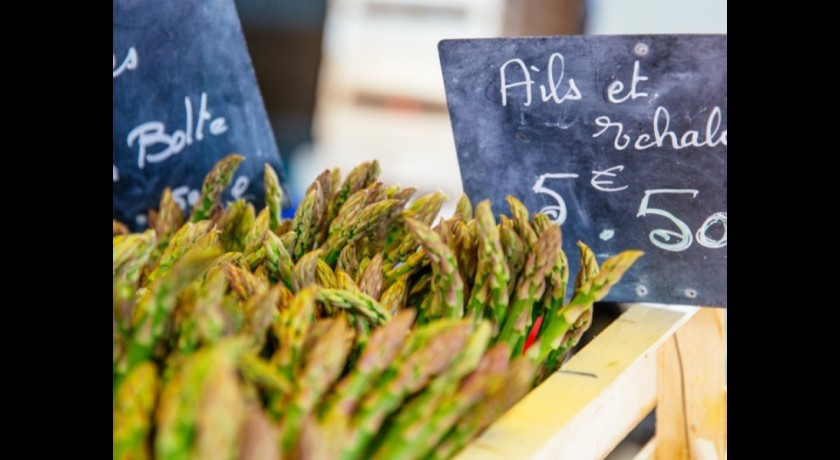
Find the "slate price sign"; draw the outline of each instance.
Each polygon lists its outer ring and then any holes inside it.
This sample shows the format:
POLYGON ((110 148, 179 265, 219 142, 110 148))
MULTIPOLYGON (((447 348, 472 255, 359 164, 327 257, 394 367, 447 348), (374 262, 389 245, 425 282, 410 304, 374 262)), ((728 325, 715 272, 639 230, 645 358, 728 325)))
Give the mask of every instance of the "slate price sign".
POLYGON ((571 263, 572 276, 577 273, 579 252, 574 243, 580 240, 591 246, 600 261, 625 249, 642 249, 645 253, 604 300, 619 302, 644 302, 727 307, 727 39, 725 35, 642 35, 638 36, 581 36, 462 40, 445 40, 438 44, 445 87, 464 189, 474 203, 491 198, 495 213, 509 214, 504 199, 509 193, 522 201, 532 212, 541 211, 562 227, 564 249, 571 263))
POLYGON ((136 230, 145 228, 147 209, 157 207, 164 188, 170 187, 176 202, 187 212, 199 197, 203 178, 217 160, 230 153, 241 153, 246 159, 239 167, 230 186, 222 198, 226 201, 243 198, 262 206, 263 199, 262 178, 264 163, 271 163, 284 183, 282 164, 259 90, 238 17, 232 0, 181 0, 173 2, 146 0, 114 0, 113 14, 113 216, 136 230))

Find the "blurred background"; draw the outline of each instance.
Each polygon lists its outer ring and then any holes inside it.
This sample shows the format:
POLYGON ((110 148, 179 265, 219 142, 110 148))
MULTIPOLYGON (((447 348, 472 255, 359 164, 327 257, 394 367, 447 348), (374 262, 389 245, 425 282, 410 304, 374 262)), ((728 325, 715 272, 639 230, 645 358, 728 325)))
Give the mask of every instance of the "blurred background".
MULTIPOLYGON (((436 44, 445 38, 476 38, 578 34, 727 33, 727 0, 270 0, 235 0, 264 101, 285 166, 294 205, 300 200, 306 188, 322 170, 338 166, 344 174, 360 162, 379 159, 384 183, 418 187, 416 197, 440 189, 450 198, 440 215, 451 215, 462 188, 436 44)), ((612 460, 631 459, 654 432, 653 416, 649 416, 607 459, 612 460)), ((620 313, 617 305, 604 305, 600 310, 603 324, 593 323, 594 334, 620 313)))
POLYGON ((337 166, 345 173, 361 161, 379 159, 384 182, 418 187, 417 196, 439 189, 451 198, 441 215, 449 216, 462 192, 459 169, 447 110, 442 76, 437 51, 437 42, 446 38, 479 38, 513 36, 582 34, 683 33, 726 33, 727 17, 726 0, 235 0, 264 101, 285 166, 293 203, 297 203, 315 176, 325 169, 337 166))

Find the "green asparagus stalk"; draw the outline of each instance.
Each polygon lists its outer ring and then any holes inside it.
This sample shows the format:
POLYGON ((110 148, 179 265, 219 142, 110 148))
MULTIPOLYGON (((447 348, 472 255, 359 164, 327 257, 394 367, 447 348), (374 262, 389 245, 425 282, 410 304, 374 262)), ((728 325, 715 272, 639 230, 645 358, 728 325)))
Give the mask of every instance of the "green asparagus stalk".
POLYGON ((409 341, 404 347, 417 347, 414 352, 406 354, 391 367, 392 372, 386 372, 374 388, 363 400, 351 425, 355 427, 340 457, 343 460, 366 458, 367 447, 380 429, 386 417, 392 413, 408 396, 424 388, 430 379, 445 371, 467 343, 471 328, 471 322, 464 320, 441 319, 434 323, 446 323, 435 327, 437 333, 433 335, 420 335, 426 340, 420 341, 409 341))
POLYGON ((317 301, 325 303, 348 310, 354 313, 359 313, 376 325, 382 324, 390 319, 390 314, 384 310, 380 304, 374 299, 360 291, 354 292, 346 290, 321 288, 315 292, 315 297, 317 301))
POLYGON ((272 166, 268 163, 265 163, 264 167, 263 184, 265 192, 266 209, 268 209, 269 225, 270 230, 276 233, 279 229, 282 219, 282 206, 284 197, 283 190, 278 177, 272 166))
MULTIPOLYGON (((384 269, 387 271, 394 269, 395 265, 416 251, 418 243, 405 226, 403 225, 394 227, 389 235, 389 241, 385 248, 384 269)), ((439 191, 434 193, 422 196, 416 200, 409 208, 402 212, 402 216, 418 220, 429 227, 439 212, 447 196, 439 191)))
POLYGON ((487 321, 481 321, 476 326, 465 347, 453 361, 448 371, 434 378, 424 391, 402 407, 394 420, 386 430, 383 441, 373 457, 374 460, 394 458, 419 458, 435 444, 429 445, 429 440, 435 433, 435 426, 428 424, 434 417, 441 405, 442 401, 452 396, 458 389, 460 380, 476 368, 490 341, 492 330, 491 324, 487 321))
POLYGON ((399 201, 395 199, 386 199, 366 206, 357 216, 354 220, 333 233, 328 237, 322 249, 323 258, 328 264, 333 265, 336 261, 341 251, 345 245, 350 244, 368 233, 377 231, 380 225, 387 224, 393 217, 394 211, 399 209, 397 207, 399 201))
POLYGON ((319 226, 326 211, 326 202, 319 182, 314 182, 313 185, 306 194, 296 211, 293 220, 293 227, 295 235, 293 249, 291 253, 295 261, 298 260, 313 248, 316 236, 320 230, 319 226))
POLYGON ((266 232, 263 241, 266 265, 270 276, 273 281, 281 282, 289 289, 293 289, 293 269, 294 265, 290 254, 286 250, 279 237, 272 232, 266 232))
POLYGON ((450 237, 447 242, 455 255, 457 260, 460 275, 465 284, 464 289, 465 298, 469 298, 472 282, 475 278, 477 266, 477 253, 478 239, 473 229, 465 222, 458 220, 453 223, 450 227, 450 237))
POLYGON ((558 349, 566 332, 574 325, 585 311, 592 308, 593 304, 606 296, 612 286, 616 284, 637 259, 643 255, 643 251, 624 251, 604 261, 599 273, 589 280, 583 283, 576 291, 570 303, 562 308, 554 316, 543 319, 548 323, 526 355, 537 364, 542 363, 548 355, 551 350, 558 349))
POLYGON ((328 288, 338 288, 338 284, 335 273, 333 271, 322 259, 317 259, 316 264, 315 280, 320 286, 328 288))
POLYGON ((459 215, 462 221, 466 222, 473 219, 473 208, 471 202, 469 198, 466 194, 462 194, 456 206, 455 214, 459 215))
POLYGON ((171 314, 176 304, 178 294, 209 266, 213 259, 219 255, 218 251, 197 249, 188 253, 175 264, 172 269, 153 283, 136 305, 134 313, 132 330, 125 354, 121 357, 116 368, 115 387, 137 365, 151 357, 154 348, 157 342, 163 338, 164 332, 171 321, 171 314))
POLYGON ((192 311, 182 324, 178 339, 178 350, 185 355, 197 349, 201 343, 210 344, 217 342, 226 331, 225 314, 222 308, 222 302, 228 286, 227 278, 222 270, 209 271, 203 283, 198 287, 194 305, 192 311))
POLYGON ((164 385, 156 413, 157 430, 154 441, 155 458, 181 460, 196 458, 206 458, 215 449, 215 454, 227 454, 235 431, 238 427, 242 401, 233 373, 234 365, 246 348, 247 341, 240 338, 226 338, 215 345, 203 348, 191 355, 186 356, 183 362, 164 385))
POLYGON ((425 249, 432 263, 432 270, 434 275, 433 284, 437 294, 433 302, 440 307, 442 315, 448 318, 460 318, 464 315, 463 296, 463 282, 458 272, 457 260, 448 246, 442 242, 440 236, 422 222, 406 217, 404 221, 408 229, 425 249))
POLYGON ((525 261, 529 248, 527 244, 519 235, 513 227, 513 222, 505 216, 503 214, 500 219, 499 228, 500 239, 504 252, 506 262, 510 276, 511 285, 515 282, 519 276, 525 261))
POLYGON ((350 196, 360 190, 375 182, 380 173, 380 169, 378 161, 374 160, 370 162, 364 162, 352 169, 343 182, 330 203, 327 216, 328 221, 332 221, 338 212, 350 196))
POLYGON ((277 370, 277 368, 267 361, 263 360, 253 353, 248 353, 243 355, 237 364, 238 368, 246 382, 250 382, 278 397, 291 395, 293 388, 293 383, 289 378, 277 370))
POLYGON ((240 199, 228 206, 221 214, 218 221, 218 226, 221 231, 221 237, 222 243, 226 251, 240 252, 244 251, 247 241, 248 235, 255 223, 255 213, 253 205, 240 199))
POLYGON ((113 219, 113 236, 124 235, 129 233, 129 230, 127 226, 121 222, 115 219, 113 219))
POLYGON ((380 300, 380 294, 382 289, 384 273, 383 272, 383 258, 381 253, 377 253, 371 260, 369 264, 365 268, 360 277, 359 284, 360 290, 375 300, 380 300))
POLYGON ((155 366, 151 362, 147 361, 136 366, 117 389, 114 400, 113 419, 113 458, 122 460, 137 459, 151 459, 151 454, 148 448, 152 426, 152 415, 160 385, 160 381, 155 366))
POLYGON ((185 221, 183 210, 177 204, 172 196, 171 189, 167 186, 162 194, 157 217, 155 221, 155 231, 161 243, 168 242, 170 238, 178 229, 182 227, 185 221))
POLYGON ((263 284, 251 273, 229 263, 222 265, 222 267, 232 290, 238 294, 244 301, 254 295, 265 292, 268 287, 263 284))
POLYGON ((255 294, 246 299, 242 307, 243 313, 243 324, 240 333, 251 338, 251 345, 255 351, 262 349, 266 339, 267 333, 270 328, 276 321, 279 314, 276 306, 280 298, 282 290, 285 289, 282 285, 276 285, 267 291, 255 294))
POLYGON ((348 244, 341 251, 336 266, 336 270, 341 270, 343 271, 352 277, 355 277, 358 267, 358 262, 355 244, 348 244))
POLYGON ((209 234, 213 233, 218 234, 218 230, 214 230, 214 224, 210 221, 201 221, 196 223, 188 222, 175 233, 171 238, 167 246, 158 259, 158 264, 146 278, 146 285, 148 286, 165 273, 190 249, 209 234))
POLYGON ((468 305, 469 316, 476 320, 483 318, 485 309, 489 307, 494 324, 497 330, 501 328, 506 314, 509 300, 509 285, 511 278, 509 268, 505 262, 502 243, 489 200, 484 200, 478 204, 475 210, 475 215, 477 235, 477 264, 474 282, 468 305))
POLYGON ((297 261, 292 270, 292 283, 293 291, 297 292, 306 287, 315 284, 316 280, 316 274, 318 263, 318 259, 320 254, 320 250, 315 250, 307 253, 297 261))
POLYGON ((113 249, 114 270, 113 275, 113 304, 115 318, 121 331, 127 331, 130 321, 135 296, 143 269, 147 266, 156 244, 156 235, 154 230, 148 230, 141 234, 130 234, 125 236, 113 249))
POLYGON ((531 310, 535 302, 542 297, 545 289, 547 273, 552 269, 557 260, 560 247, 560 234, 559 227, 551 227, 540 235, 527 257, 523 271, 517 283, 511 308, 502 327, 497 340, 507 342, 516 356, 522 352, 531 321, 531 310))
POLYGON ((246 237, 245 247, 242 252, 246 255, 248 255, 256 251, 262 247, 266 233, 272 232, 273 233, 269 227, 270 223, 270 216, 268 207, 265 207, 260 211, 246 237))
POLYGON ((307 287, 298 292, 291 302, 288 308, 281 311, 278 319, 275 324, 275 334, 279 341, 279 346, 271 360, 287 378, 293 379, 301 365, 303 354, 303 348, 305 336, 314 316, 315 310, 315 304, 314 287, 307 287))
POLYGON ((527 244, 530 249, 536 244, 538 236, 529 221, 529 214, 527 209, 521 201, 511 195, 507 195, 506 200, 509 205, 513 219, 513 224, 516 231, 527 244))
POLYGON ((339 377, 351 348, 353 335, 352 330, 348 327, 346 319, 341 318, 322 320, 330 322, 330 327, 324 335, 307 354, 304 367, 300 376, 300 381, 286 411, 282 426, 283 430, 282 436, 283 456, 289 456, 294 452, 298 439, 303 420, 311 414, 315 406, 335 380, 339 377))
POLYGON ((221 194, 233 178, 233 174, 245 157, 238 154, 229 154, 217 162, 205 178, 202 187, 202 193, 200 198, 195 204, 192 212, 189 221, 195 223, 203 220, 210 219, 221 209, 221 194))
POLYGON ((276 441, 279 437, 277 430, 272 424, 264 412, 255 404, 250 404, 246 412, 245 419, 240 429, 240 444, 237 458, 240 460, 272 460, 280 458, 280 452, 278 444, 276 441))
POLYGON ((412 446, 404 454, 391 456, 384 456, 381 458, 396 458, 415 459, 426 458, 432 455, 434 450, 456 423, 460 419, 490 392, 497 391, 505 385, 504 378, 509 363, 510 349, 504 344, 497 344, 484 354, 475 370, 461 381, 456 393, 451 394, 436 404, 435 410, 424 420, 411 430, 404 433, 403 444, 412 446))
POLYGON ((404 275, 397 278, 395 282, 390 285, 380 296, 380 303, 385 311, 394 316, 399 311, 405 307, 408 295, 408 275, 404 275))
POLYGON ((340 381, 333 395, 328 399, 322 412, 327 415, 323 418, 349 418, 355 413, 361 399, 371 388, 374 383, 397 356, 413 323, 416 316, 416 311, 412 309, 405 309, 396 314, 393 319, 374 331, 370 337, 368 345, 360 356, 350 374, 340 381))
POLYGON ((597 276, 600 270, 594 252, 587 245, 578 240, 577 245, 580 250, 580 270, 576 277, 574 287, 575 291, 579 291, 585 283, 597 276))
POLYGON ((428 458, 435 459, 449 459, 478 434, 514 405, 530 390, 536 370, 535 365, 526 359, 519 357, 511 362, 502 379, 496 379, 490 378, 485 388, 486 393, 477 404, 467 411, 440 443, 428 458))

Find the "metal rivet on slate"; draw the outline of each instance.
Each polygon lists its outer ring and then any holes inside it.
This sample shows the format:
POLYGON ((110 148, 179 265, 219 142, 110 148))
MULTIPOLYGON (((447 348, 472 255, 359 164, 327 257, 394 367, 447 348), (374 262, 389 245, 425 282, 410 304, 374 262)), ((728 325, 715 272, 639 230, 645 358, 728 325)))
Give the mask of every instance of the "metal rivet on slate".
POLYGON ((645 56, 648 52, 649 50, 647 45, 643 43, 639 43, 635 45, 634 50, 635 54, 639 55, 640 56, 645 56))
POLYGON ((647 288, 643 285, 637 285, 635 290, 637 295, 641 297, 645 296, 648 292, 647 288))
POLYGON ((697 292, 693 289, 688 288, 684 292, 687 298, 696 298, 697 294, 697 292))

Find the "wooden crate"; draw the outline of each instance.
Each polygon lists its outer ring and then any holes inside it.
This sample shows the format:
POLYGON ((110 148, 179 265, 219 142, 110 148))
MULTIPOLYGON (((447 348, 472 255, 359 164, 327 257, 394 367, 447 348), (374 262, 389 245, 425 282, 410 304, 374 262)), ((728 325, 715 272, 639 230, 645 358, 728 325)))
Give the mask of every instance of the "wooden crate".
POLYGON ((566 459, 584 460, 604 458, 656 406, 656 436, 635 458, 640 459, 697 460, 726 459, 725 327, 722 309, 687 307, 662 307, 634 305, 555 373, 492 425, 457 456, 457 460, 566 459))

